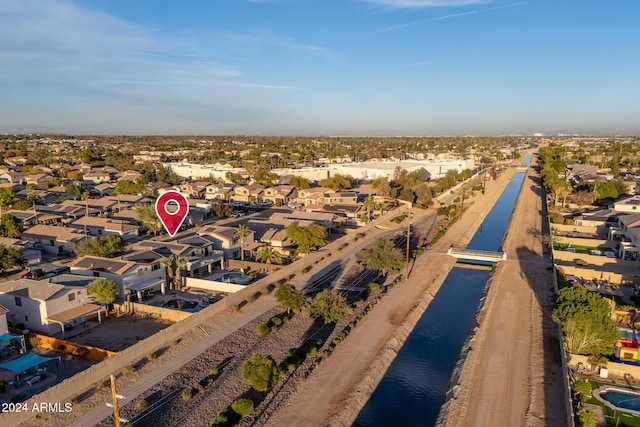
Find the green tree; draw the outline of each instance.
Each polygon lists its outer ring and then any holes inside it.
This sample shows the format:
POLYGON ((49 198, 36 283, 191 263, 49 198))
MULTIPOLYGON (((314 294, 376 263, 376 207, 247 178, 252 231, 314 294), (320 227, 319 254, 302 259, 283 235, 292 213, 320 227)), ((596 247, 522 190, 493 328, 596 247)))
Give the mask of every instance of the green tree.
POLYGON ((392 241, 379 238, 378 237, 370 247, 364 250, 363 263, 369 269, 380 271, 384 277, 389 272, 396 272, 400 270, 404 264, 404 258, 402 252, 394 246, 392 241))
POLYGON ((32 208, 33 204, 34 204, 32 200, 20 200, 13 204, 13 206, 14 210, 21 211, 26 211, 32 208))
POLYGON ((376 207, 375 199, 371 196, 367 196, 363 201, 363 203, 362 207, 367 213, 366 222, 370 222, 369 221, 371 217, 371 213, 376 207))
POLYGON ((162 224, 155 211, 155 208, 153 204, 136 204, 134 208, 135 215, 137 220, 143 223, 143 224, 149 231, 155 235, 159 234, 163 228, 162 224))
POLYGON ((78 199, 81 196, 82 192, 81 188, 77 185, 72 184, 68 184, 65 186, 66 192, 68 197, 74 200, 78 199))
POLYGON ((241 260, 244 260, 244 248, 246 239, 252 232, 253 231, 243 224, 240 224, 236 229, 236 237, 240 239, 241 247, 241 260))
POLYGON ((317 294, 309 308, 309 314, 314 318, 323 320, 325 324, 333 323, 341 319, 346 314, 350 312, 351 308, 344 297, 338 294, 333 293, 327 289, 325 289, 317 294))
POLYGON ((245 398, 241 398, 231 403, 231 409, 236 413, 242 418, 246 417, 252 413, 254 409, 254 403, 252 400, 245 398))
POLYGON ((22 269, 26 265, 26 261, 21 254, 16 248, 2 244, 0 244, 0 272, 14 268, 18 268, 22 269))
POLYGON ((578 398, 581 402, 585 402, 591 398, 592 388, 590 382, 582 380, 574 382, 571 387, 574 393, 578 398))
POLYGON ((0 188, 0 214, 1 216, 3 210, 11 205, 15 196, 15 192, 10 188, 0 188))
POLYGON ((174 270, 174 265, 175 257, 173 254, 169 257, 161 259, 161 263, 165 266, 166 270, 167 277, 169 282, 170 289, 173 289, 174 283, 173 284, 174 270))
POLYGON ((295 222, 290 224, 285 228, 287 237, 293 242, 298 245, 298 251, 304 254, 308 254, 327 244, 327 232, 325 228, 317 224, 311 224, 307 226, 301 226, 295 222))
POLYGON ((128 195, 132 195, 140 193, 143 191, 144 186, 138 183, 135 183, 129 180, 120 180, 116 183, 116 187, 114 191, 114 195, 123 194, 128 195))
POLYGON ((385 177, 380 177, 375 180, 372 184, 372 188, 376 191, 376 195, 383 197, 389 197, 391 194, 391 186, 389 180, 385 177))
POLYGON ((119 235, 109 235, 107 236, 99 237, 81 242, 77 246, 75 251, 77 256, 82 256, 87 255, 99 257, 112 258, 119 256, 122 252, 124 247, 124 243, 119 235))
POLYGON ((305 189, 310 188, 310 186, 309 181, 305 178, 301 176, 292 176, 289 181, 289 185, 291 185, 299 189, 305 189))
POLYGON ((553 312, 552 319, 557 323, 561 324, 564 336, 564 345, 569 353, 588 355, 609 355, 614 353, 614 344, 618 337, 618 332, 614 323, 610 316, 611 307, 599 293, 591 292, 580 286, 568 286, 559 290, 556 299, 556 307, 553 312))
POLYGON ((597 427, 597 419, 595 411, 584 410, 580 410, 577 414, 581 427, 597 427))
POLYGON ((112 304, 119 292, 117 287, 111 280, 104 278, 99 278, 90 283, 87 290, 90 295, 94 296, 95 300, 100 304, 107 305, 112 304))
POLYGON ((17 218, 9 213, 5 213, 0 216, 0 231, 3 236, 11 238, 20 238, 21 233, 23 229, 22 226, 22 222, 17 218))
POLYGON ((263 392, 269 391, 276 385, 284 379, 284 371, 278 368, 277 364, 272 357, 254 353, 249 360, 245 361, 242 366, 242 376, 243 380, 252 386, 255 390, 263 392))
POLYGON ((277 288, 275 292, 275 296, 277 304, 285 308, 290 312, 299 312, 302 307, 304 306, 306 299, 303 293, 299 290, 291 283, 286 283, 281 285, 277 288))
POLYGON ((335 174, 334 176, 324 179, 320 181, 320 185, 324 187, 330 188, 335 190, 339 190, 350 189, 352 185, 353 178, 351 176, 342 174, 335 174))
POLYGON ((187 261, 186 259, 181 257, 178 257, 174 259, 176 264, 175 273, 175 283, 174 288, 176 289, 180 289, 183 287, 182 278, 182 270, 184 270, 187 265, 187 261))
POLYGON ((274 262, 281 262, 282 256, 274 247, 270 246, 264 246, 257 250, 255 259, 258 261, 263 262, 267 264, 271 264, 274 262))
POLYGON ((428 170, 423 167, 422 167, 418 169, 411 172, 410 172, 408 176, 415 182, 417 183, 429 181, 430 177, 430 174, 428 170))
POLYGON ((266 187, 271 187, 277 183, 279 178, 278 174, 264 169, 260 169, 256 171, 254 177, 254 181, 257 183, 262 185, 266 187))

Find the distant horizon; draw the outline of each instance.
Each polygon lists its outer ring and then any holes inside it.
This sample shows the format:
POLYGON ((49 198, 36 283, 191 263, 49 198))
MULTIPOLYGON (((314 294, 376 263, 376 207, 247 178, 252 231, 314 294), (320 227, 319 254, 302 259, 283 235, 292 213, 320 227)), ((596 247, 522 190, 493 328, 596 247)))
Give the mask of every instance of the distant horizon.
POLYGON ((291 0, 225 0, 179 4, 171 2, 112 0, 103 3, 89 0, 0 0, 0 42, 1 132, 28 133, 174 135, 421 135, 598 134, 640 134, 640 85, 636 84, 640 69, 640 34, 636 31, 640 2, 625 2, 617 7, 591 0, 579 4, 544 0, 329 0, 322 2, 291 0))

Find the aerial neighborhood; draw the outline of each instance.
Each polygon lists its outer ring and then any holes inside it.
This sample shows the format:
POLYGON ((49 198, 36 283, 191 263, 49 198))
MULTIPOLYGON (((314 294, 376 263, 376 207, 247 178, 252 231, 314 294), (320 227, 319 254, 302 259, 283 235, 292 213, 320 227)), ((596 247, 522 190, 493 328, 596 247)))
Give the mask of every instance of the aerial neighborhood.
MULTIPOLYGON (((106 360, 146 351, 146 362, 119 366, 127 376, 159 356, 154 336, 183 336, 210 313, 237 313, 261 296, 274 294, 282 311, 252 328, 259 337, 275 331, 295 313, 332 323, 353 312, 352 326, 379 300, 369 296, 390 289, 399 279, 391 278, 431 247, 485 194, 485 190, 505 172, 529 168, 518 163, 522 153, 538 153, 532 164, 541 177, 548 229, 530 234, 548 249, 558 286, 572 285, 611 298, 619 322, 635 323, 621 313, 640 302, 640 176, 637 169, 640 159, 629 140, 584 137, 340 138, 335 139, 246 137, 199 139, 183 137, 70 137, 19 135, 3 137, 4 150, 0 162, 0 317, 0 377, 5 401, 21 402, 53 388, 62 381, 106 360), (175 236, 168 235, 156 211, 156 199, 171 190, 187 197, 189 212, 175 236), (386 230, 400 231, 393 240, 369 238, 386 230), (368 239, 372 242, 347 256, 341 250, 368 239), (333 261, 336 266, 312 276, 313 266, 333 261), (412 218, 430 215, 429 227, 412 225, 412 218), (315 302, 323 297, 332 314, 316 310, 315 302), (291 281, 308 273, 309 277, 297 290, 291 281), (405 232, 419 235, 405 244, 398 236, 405 232), (259 291, 244 296, 250 285, 259 291), (322 292, 334 288, 334 297, 322 292)), ((582 377, 607 376, 588 357, 612 357, 616 345, 617 331, 608 346, 592 350, 567 346, 568 366, 582 377)), ((283 363, 292 372, 304 363, 305 356, 293 351, 283 363)), ((563 326, 565 343, 570 333, 561 314, 554 313, 554 320, 563 326)), ((226 362, 222 361, 206 378, 213 382, 226 362)), ((204 392, 196 387, 182 392, 185 396, 204 392)), ((309 350, 309 339, 300 346, 315 355, 319 347, 309 350)), ((345 337, 338 334, 333 347, 345 337)))

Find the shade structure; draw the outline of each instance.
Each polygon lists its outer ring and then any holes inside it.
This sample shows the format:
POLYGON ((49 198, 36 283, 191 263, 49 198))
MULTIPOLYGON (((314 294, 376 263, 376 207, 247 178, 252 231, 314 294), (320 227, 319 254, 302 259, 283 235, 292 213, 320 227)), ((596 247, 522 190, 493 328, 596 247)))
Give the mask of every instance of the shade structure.
POLYGON ((25 355, 17 358, 5 363, 0 364, 0 369, 8 370, 16 374, 20 374, 25 371, 29 369, 51 360, 55 360, 56 358, 45 357, 34 353, 28 353, 25 355))

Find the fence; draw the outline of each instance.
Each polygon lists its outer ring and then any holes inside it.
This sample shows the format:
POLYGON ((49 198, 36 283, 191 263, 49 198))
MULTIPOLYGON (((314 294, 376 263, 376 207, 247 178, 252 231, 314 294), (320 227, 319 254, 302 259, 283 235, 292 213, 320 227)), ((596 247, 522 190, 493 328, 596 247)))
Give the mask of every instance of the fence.
POLYGON ((185 285, 186 287, 190 287, 204 289, 212 291, 230 293, 235 293, 243 289, 248 285, 241 285, 237 284, 203 279, 193 278, 186 278, 185 285))
POLYGON ((141 314, 148 317, 164 319, 175 322, 179 322, 191 316, 193 313, 184 311, 166 308, 131 302, 124 302, 122 303, 114 303, 114 307, 118 312, 123 313, 141 314))
POLYGON ((60 339, 31 332, 26 335, 27 338, 32 345, 46 349, 54 350, 54 351, 77 356, 98 362, 102 361, 106 358, 116 355, 117 353, 99 348, 83 345, 60 339))

